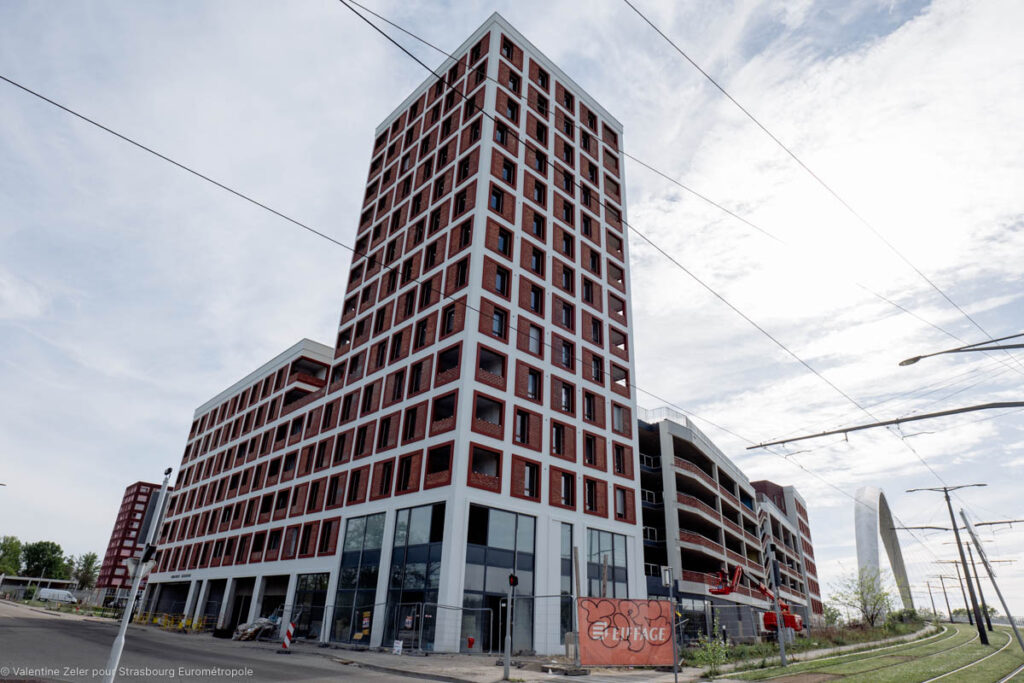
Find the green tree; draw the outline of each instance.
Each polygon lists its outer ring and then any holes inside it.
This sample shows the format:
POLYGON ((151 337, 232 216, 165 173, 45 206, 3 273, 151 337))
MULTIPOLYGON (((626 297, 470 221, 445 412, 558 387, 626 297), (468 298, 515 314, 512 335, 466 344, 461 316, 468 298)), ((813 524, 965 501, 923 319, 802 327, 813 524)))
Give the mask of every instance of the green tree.
POLYGON ((24 564, 24 576, 34 577, 69 578, 69 574, 65 573, 67 568, 61 546, 51 541, 39 541, 34 543, 24 544, 22 550, 22 557, 24 564))
POLYGON ((841 620, 841 612, 837 606, 828 603, 823 606, 823 615, 826 626, 835 626, 839 624, 841 620))
POLYGON ((884 576, 877 569, 863 568, 855 575, 851 574, 842 578, 832 590, 832 601, 842 607, 848 607, 856 611, 864 622, 873 627, 884 620, 885 614, 891 610, 892 598, 884 576))
POLYGON ((18 575, 21 569, 22 543, 16 536, 4 536, 0 541, 0 574, 12 576, 18 575))
POLYGON ((77 581, 80 589, 92 589, 95 585, 98 576, 99 568, 98 557, 96 553, 90 552, 80 555, 76 560, 74 569, 72 573, 72 578, 77 581))

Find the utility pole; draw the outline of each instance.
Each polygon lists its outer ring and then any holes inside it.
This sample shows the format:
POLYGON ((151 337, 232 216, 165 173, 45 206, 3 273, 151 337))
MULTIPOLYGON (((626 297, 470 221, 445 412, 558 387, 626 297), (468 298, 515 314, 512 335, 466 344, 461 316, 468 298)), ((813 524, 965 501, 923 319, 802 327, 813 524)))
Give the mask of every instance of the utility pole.
POLYGON ((770 550, 772 554, 772 579, 774 591, 774 610, 776 618, 776 632, 779 646, 780 656, 780 662, 783 667, 787 667, 787 660, 785 646, 786 635, 785 630, 785 625, 780 605, 780 573, 778 560, 774 553, 775 551, 774 544, 770 544, 770 550))
POLYGON ((982 589, 981 578, 977 570, 970 542, 967 542, 967 548, 970 562, 977 586, 980 601, 983 615, 989 632, 993 631, 991 620, 982 589))
POLYGON ((952 506, 949 493, 962 488, 987 486, 985 484, 971 484, 951 487, 947 486, 935 488, 911 489, 906 492, 925 491, 939 491, 943 493, 948 510, 965 576, 971 604, 969 609, 973 611, 975 623, 978 629, 980 641, 984 646, 989 644, 988 635, 981 621, 981 616, 970 575, 970 572, 952 506))
POLYGON ((928 590, 932 611, 934 615, 938 616, 938 612, 936 611, 933 594, 930 586, 930 582, 926 581, 926 585, 928 590))
POLYGON ((128 563, 133 575, 131 588, 118 633, 112 645, 104 677, 104 683, 113 683, 115 678, 124 645, 127 628, 132 615, 142 578, 153 566, 153 556, 156 551, 159 532, 167 502, 167 490, 172 469, 168 467, 165 471, 164 479, 157 499, 154 504, 152 521, 146 537, 144 549, 141 556, 136 560, 132 559, 128 563))
POLYGON ((944 581, 945 577, 940 575, 940 581, 947 608, 947 612, 948 618, 951 624, 953 621, 953 617, 951 607, 949 602, 948 593, 945 586, 944 581))
POLYGON ((1009 610, 1005 600, 995 580, 995 574, 988 559, 982 547, 979 543, 973 526, 969 521, 964 511, 961 509, 960 514, 965 524, 967 530, 975 544, 995 590, 1020 647, 1024 652, 1024 640, 1018 630, 1013 617, 1009 610))
MULTIPOLYGON (((964 601, 965 609, 968 618, 969 624, 974 625, 974 622, 962 576, 959 569, 959 563, 954 560, 949 560, 947 561, 938 561, 937 564, 944 564, 953 565, 956 571, 958 584, 961 589, 962 596, 964 601)), ((948 578, 952 580, 952 576, 948 578)))
POLYGON ((512 640, 512 604, 515 586, 518 584, 518 578, 514 573, 509 575, 508 580, 508 589, 506 611, 506 632, 504 642, 504 674, 502 680, 506 681, 510 680, 510 671, 512 640))

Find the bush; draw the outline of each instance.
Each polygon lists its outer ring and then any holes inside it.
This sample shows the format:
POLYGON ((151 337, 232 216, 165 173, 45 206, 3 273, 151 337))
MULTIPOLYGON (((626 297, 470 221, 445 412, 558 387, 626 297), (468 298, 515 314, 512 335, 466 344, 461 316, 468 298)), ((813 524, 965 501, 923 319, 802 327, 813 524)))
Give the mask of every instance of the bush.
POLYGON ((729 649, 717 634, 719 633, 719 625, 716 617, 713 623, 712 634, 710 638, 704 634, 699 637, 695 657, 698 664, 707 668, 708 675, 713 677, 719 673, 721 665, 725 663, 729 656, 729 649))

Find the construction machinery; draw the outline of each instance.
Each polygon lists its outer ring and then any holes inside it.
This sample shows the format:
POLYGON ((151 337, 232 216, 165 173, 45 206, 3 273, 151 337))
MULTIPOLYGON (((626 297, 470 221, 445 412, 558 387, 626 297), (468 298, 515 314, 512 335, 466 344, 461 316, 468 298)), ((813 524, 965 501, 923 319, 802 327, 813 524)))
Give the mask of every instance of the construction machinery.
MULTIPOLYGON (((784 626, 798 632, 803 630, 803 621, 801 616, 791 612, 789 604, 781 599, 777 599, 774 593, 762 582, 758 582, 757 589, 765 599, 772 603, 777 601, 781 612, 784 626)), ((736 588, 742 584, 744 576, 743 566, 737 565, 731 578, 725 569, 716 572, 716 583, 709 588, 709 593, 716 595, 727 595, 732 593, 736 588)), ((763 628, 768 631, 776 631, 778 627, 778 620, 775 611, 768 611, 763 614, 762 620, 763 628)))

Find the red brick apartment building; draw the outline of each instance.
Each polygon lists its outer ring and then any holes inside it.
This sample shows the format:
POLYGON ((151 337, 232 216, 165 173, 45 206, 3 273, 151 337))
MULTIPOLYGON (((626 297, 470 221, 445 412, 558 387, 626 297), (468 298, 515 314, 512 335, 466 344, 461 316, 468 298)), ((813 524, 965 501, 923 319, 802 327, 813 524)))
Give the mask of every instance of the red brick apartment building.
POLYGON ((501 649, 506 625, 500 608, 511 572, 519 578, 513 633, 515 651, 561 652, 565 632, 571 629, 577 565, 583 595, 646 597, 637 492, 637 451, 629 265, 621 157, 622 127, 603 107, 497 14, 492 16, 378 126, 374 139, 351 267, 334 348, 303 340, 197 409, 162 532, 159 561, 146 594, 149 607, 232 626, 281 609, 299 621, 299 636, 375 645, 401 638, 410 646, 441 651, 501 649))
POLYGON ((160 484, 139 481, 126 488, 96 582, 96 588, 102 591, 102 600, 127 598, 131 583, 125 560, 138 554, 140 544, 144 543, 145 539, 140 539, 139 535, 150 500, 159 493, 160 484))

